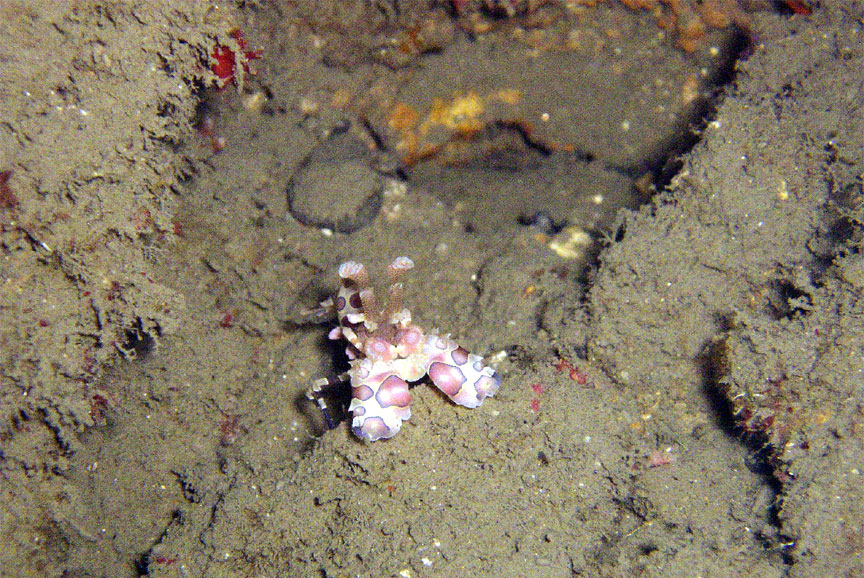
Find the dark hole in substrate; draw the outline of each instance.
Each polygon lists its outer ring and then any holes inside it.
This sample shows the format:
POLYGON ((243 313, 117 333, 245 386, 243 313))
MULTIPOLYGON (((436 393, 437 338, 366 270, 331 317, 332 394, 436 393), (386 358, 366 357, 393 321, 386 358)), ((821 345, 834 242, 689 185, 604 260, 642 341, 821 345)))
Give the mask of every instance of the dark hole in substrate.
POLYGON ((804 291, 795 286, 791 281, 781 279, 773 282, 771 287, 772 291, 769 297, 771 312, 775 319, 790 318, 796 314, 806 314, 810 309, 812 305, 812 301, 811 296, 804 291))
MULTIPOLYGON (((724 340, 718 340, 707 345, 699 359, 702 369, 703 391, 712 411, 712 416, 717 426, 729 436, 738 440, 746 446, 750 452, 747 461, 748 469, 762 477, 770 489, 772 496, 769 506, 764 513, 765 520, 772 529, 771 535, 766 535, 762 538, 763 546, 766 550, 777 550, 779 545, 790 542, 789 537, 781 533, 782 523, 779 516, 782 503, 779 498, 783 491, 783 485, 775 473, 777 464, 774 458, 777 448, 768 442, 768 436, 763 432, 747 431, 736 418, 733 403, 728 396, 724 384, 727 368, 724 340)), ((727 331, 731 325, 728 319, 718 319, 718 325, 727 331)), ((781 555, 786 563, 789 563, 789 554, 781 549, 781 555)))
POLYGON ((120 346, 121 351, 129 358, 140 359, 150 353, 155 345, 155 341, 154 337, 144 330, 142 321, 139 317, 133 326, 125 331, 125 339, 120 346))

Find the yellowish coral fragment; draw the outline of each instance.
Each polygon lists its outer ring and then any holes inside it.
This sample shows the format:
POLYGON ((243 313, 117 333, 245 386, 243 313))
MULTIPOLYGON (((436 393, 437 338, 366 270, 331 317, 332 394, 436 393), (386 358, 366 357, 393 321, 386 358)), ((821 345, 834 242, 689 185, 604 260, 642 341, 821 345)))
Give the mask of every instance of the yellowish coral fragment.
POLYGON ((426 123, 441 125, 453 130, 479 130, 482 125, 478 118, 486 111, 482 97, 473 91, 461 96, 457 96, 447 104, 438 98, 434 101, 426 123))
POLYGON ((571 226, 566 228, 550 240, 547 246, 560 257, 566 259, 570 260, 578 258, 583 258, 587 249, 593 242, 590 235, 583 229, 576 226, 571 226))
POLYGON ((777 190, 777 195, 779 200, 783 201, 787 201, 789 198, 789 194, 787 186, 787 183, 785 179, 781 179, 778 185, 777 190))
POLYGON ((497 99, 507 104, 513 105, 517 104, 521 101, 522 97, 522 92, 516 89, 512 89, 504 88, 506 89, 501 89, 492 95, 497 99))

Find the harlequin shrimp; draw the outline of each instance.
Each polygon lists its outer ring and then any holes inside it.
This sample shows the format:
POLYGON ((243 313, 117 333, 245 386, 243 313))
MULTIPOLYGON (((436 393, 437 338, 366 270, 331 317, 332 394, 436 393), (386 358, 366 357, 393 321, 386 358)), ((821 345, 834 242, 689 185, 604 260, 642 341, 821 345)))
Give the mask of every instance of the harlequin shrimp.
POLYGON ((343 262, 337 270, 342 284, 336 296, 321 303, 322 309, 335 312, 339 324, 327 336, 333 340, 345 339, 348 343, 346 353, 350 361, 350 370, 335 380, 324 378, 314 381, 306 396, 318 404, 330 428, 334 427, 322 394, 324 387, 350 380, 353 396, 348 410, 353 413, 352 430, 359 438, 369 441, 392 437, 399 431, 403 422, 411 417, 411 394, 407 385, 428 375, 433 384, 457 404, 472 408, 478 407, 486 397, 493 396, 501 383, 494 370, 484 365, 481 357, 470 353, 446 335, 439 335, 435 330, 428 333, 412 323, 410 311, 402 305, 403 284, 398 280, 415 265, 408 257, 398 257, 388 266, 389 286, 387 303, 381 307, 371 286, 367 269, 361 264, 353 261, 343 262))

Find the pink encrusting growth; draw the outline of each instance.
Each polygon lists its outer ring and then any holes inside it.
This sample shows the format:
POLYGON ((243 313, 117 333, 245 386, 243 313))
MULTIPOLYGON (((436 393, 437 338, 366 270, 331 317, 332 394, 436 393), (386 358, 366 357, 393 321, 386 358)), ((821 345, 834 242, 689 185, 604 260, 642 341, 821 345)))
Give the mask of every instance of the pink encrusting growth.
MULTIPOLYGON (((478 407, 486 397, 492 396, 497 392, 500 382, 494 370, 484 365, 481 357, 470 353, 454 342, 448 335, 440 336, 434 331, 427 335, 422 328, 412 324, 410 311, 402 306, 402 284, 398 279, 415 265, 408 257, 398 257, 388 268, 390 283, 386 305, 381 307, 370 285, 368 272, 362 264, 351 261, 342 264, 338 271, 342 283, 337 295, 321 305, 335 310, 340 325, 329 333, 330 339, 346 339, 349 344, 346 350, 352 366, 347 373, 352 385, 352 399, 349 409, 353 414, 352 430, 360 438, 370 441, 392 437, 400 430, 402 422, 410 418, 411 395, 407 384, 428 375, 431 381, 455 403, 471 408, 478 407)), ((330 380, 317 380, 308 395, 327 411, 319 392, 330 380)))

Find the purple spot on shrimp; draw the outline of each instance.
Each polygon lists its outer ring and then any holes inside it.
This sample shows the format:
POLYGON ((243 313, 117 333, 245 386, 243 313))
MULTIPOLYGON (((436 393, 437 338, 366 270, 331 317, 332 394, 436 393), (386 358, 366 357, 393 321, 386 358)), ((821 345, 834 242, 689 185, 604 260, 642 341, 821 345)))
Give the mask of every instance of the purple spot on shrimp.
POLYGON ((466 380, 465 376, 459 368, 454 366, 439 362, 435 362, 430 365, 428 372, 431 379, 436 386, 448 396, 453 396, 457 394, 466 380))
POLYGON ((378 389, 376 396, 376 400, 382 408, 386 408, 394 406, 403 407, 409 406, 411 402, 411 396, 406 382, 395 375, 391 375, 385 379, 378 389))
POLYGON ((369 386, 365 385, 359 385, 361 386, 352 387, 352 398, 357 399, 361 401, 365 401, 369 399, 373 396, 374 392, 369 386))
POLYGON ((354 309, 358 310, 362 309, 362 302, 359 293, 352 293, 349 298, 349 303, 354 309))
POLYGON ((457 365, 461 365, 465 364, 468 360, 469 352, 460 346, 455 349, 452 353, 453 358, 457 365))
POLYGON ((484 376, 479 379, 475 385, 477 393, 478 400, 482 401, 487 397, 492 396, 497 392, 500 385, 500 381, 497 376, 497 374, 493 374, 493 376, 484 376))
POLYGON ((400 344, 411 348, 415 348, 422 342, 423 336, 422 332, 417 327, 411 327, 402 331, 398 339, 400 344))
POLYGON ((390 430, 381 417, 370 417, 363 421, 362 425, 352 428, 353 433, 358 437, 371 441, 374 441, 383 437, 392 437, 390 430))
POLYGON ((346 302, 345 298, 341 295, 336 298, 335 302, 335 306, 337 311, 341 311, 345 308, 346 302))

